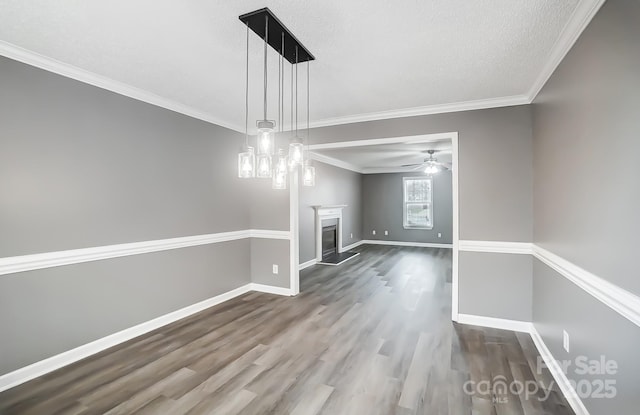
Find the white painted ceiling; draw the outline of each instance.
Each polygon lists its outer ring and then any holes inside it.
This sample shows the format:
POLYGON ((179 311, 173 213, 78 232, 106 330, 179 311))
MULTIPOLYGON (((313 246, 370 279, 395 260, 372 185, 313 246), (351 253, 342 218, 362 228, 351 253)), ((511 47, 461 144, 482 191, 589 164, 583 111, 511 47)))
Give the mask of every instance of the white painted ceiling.
POLYGON ((312 146, 312 157, 318 161, 334 165, 354 171, 367 174, 389 172, 415 171, 419 166, 403 167, 408 164, 422 164, 428 156, 427 150, 435 150, 434 156, 438 161, 450 168, 452 160, 452 145, 450 139, 439 139, 437 140, 429 140, 425 142, 382 144, 349 147, 329 148, 321 148, 325 146, 312 146))
MULTIPOLYGON (((238 20, 238 15, 268 6, 317 58, 311 65, 311 118, 314 126, 364 119, 429 112, 429 108, 460 108, 459 103, 489 102, 486 106, 525 103, 549 62, 560 39, 567 36, 565 26, 576 30, 574 10, 591 0, 315 0, 311 1, 275 0, 216 1, 208 0, 122 0, 100 1, 74 0, 0 0, 0 53, 9 56, 31 56, 26 61, 45 61, 49 58, 85 71, 154 96, 187 113, 244 131, 245 26, 238 20)), ((251 125, 261 116, 261 41, 252 32, 250 46, 251 77, 251 125)), ((270 49, 271 90, 269 118, 276 119, 277 83, 277 54, 270 49)), ((301 114, 306 111, 301 97, 301 114)), ((305 80, 303 66, 299 79, 305 80)))

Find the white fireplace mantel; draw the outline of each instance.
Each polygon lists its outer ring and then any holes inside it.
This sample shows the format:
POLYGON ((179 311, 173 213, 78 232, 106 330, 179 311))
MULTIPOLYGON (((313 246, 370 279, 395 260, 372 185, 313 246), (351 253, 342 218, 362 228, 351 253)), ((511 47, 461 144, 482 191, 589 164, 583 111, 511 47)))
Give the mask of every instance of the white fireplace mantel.
POLYGON ((315 211, 315 235, 316 259, 319 263, 322 259, 322 220, 337 219, 337 247, 338 253, 342 252, 342 209, 348 205, 314 205, 313 207, 315 211))

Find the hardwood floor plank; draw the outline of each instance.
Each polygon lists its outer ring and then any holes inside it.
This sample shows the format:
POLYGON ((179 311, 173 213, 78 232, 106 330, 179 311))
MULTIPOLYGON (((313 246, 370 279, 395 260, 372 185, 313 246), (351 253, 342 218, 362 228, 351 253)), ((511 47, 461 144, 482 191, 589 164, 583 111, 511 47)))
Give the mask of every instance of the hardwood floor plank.
MULTIPOLYGON (((181 383, 194 376, 195 372, 186 368, 181 368, 160 381, 134 395, 106 412, 105 415, 116 415, 129 414, 143 407, 148 403, 160 396, 165 396, 165 391, 172 387, 175 383, 181 383)), ((93 406, 89 398, 84 398, 80 401, 86 402, 87 407, 93 406)))
POLYGON ((227 395, 224 401, 221 401, 213 397, 201 401, 193 408, 186 413, 189 415, 203 415, 219 413, 219 414, 232 415, 238 414, 252 401, 256 398, 256 394, 245 389, 242 389, 236 393, 227 395))
POLYGON ((446 249, 376 246, 358 247, 359 256, 337 267, 315 265, 301 272, 301 293, 294 298, 251 292, 176 322, 7 391, 0 393, 0 414, 81 414, 243 414, 347 415, 356 414, 519 415, 572 414, 547 369, 538 372, 538 354, 529 335, 451 323, 451 251, 446 249), (534 397, 507 392, 505 401, 497 399, 492 387, 502 378, 507 382, 537 382, 549 389, 549 400, 537 400, 548 392, 541 388, 534 397), (488 390, 477 387, 483 381, 488 390))
POLYGON ((433 344, 434 340, 432 334, 420 333, 409 369, 398 404, 399 406, 410 409, 417 409, 419 400, 424 400, 425 390, 427 385, 430 372, 431 361, 431 357, 433 353, 433 344))
POLYGON ((335 388, 323 384, 319 384, 302 397, 300 401, 291 412, 291 415, 317 415, 335 388))

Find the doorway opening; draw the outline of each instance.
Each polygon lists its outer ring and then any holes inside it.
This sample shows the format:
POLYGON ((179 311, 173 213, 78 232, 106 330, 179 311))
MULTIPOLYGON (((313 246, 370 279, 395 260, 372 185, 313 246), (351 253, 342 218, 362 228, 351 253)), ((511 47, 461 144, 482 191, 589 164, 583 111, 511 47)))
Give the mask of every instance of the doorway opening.
POLYGON ((292 222, 292 254, 295 250, 297 269, 292 274, 292 287, 296 287, 294 293, 299 292, 300 276, 299 270, 322 263, 331 255, 338 255, 363 245, 378 245, 428 247, 451 249, 451 289, 452 320, 458 320, 458 221, 458 132, 445 133, 316 144, 309 147, 312 159, 322 166, 328 165, 361 175, 365 181, 374 176, 399 176, 401 181, 403 177, 432 177, 434 180, 410 180, 409 196, 403 185, 388 187, 382 185, 367 193, 376 195, 375 204, 364 196, 360 207, 355 203, 347 203, 331 197, 350 190, 344 186, 331 186, 325 190, 321 181, 330 179, 319 172, 315 188, 294 187, 295 195, 291 198, 292 222), (350 210, 359 209, 368 212, 362 221, 374 223, 371 205, 383 203, 387 198, 394 209, 399 209, 400 213, 383 213, 389 223, 373 229, 363 225, 358 236, 358 227, 351 223, 350 210), (339 206, 343 212, 340 222, 346 224, 330 229, 318 228, 314 213, 320 208, 329 208, 339 206), (448 193, 439 189, 435 173, 425 174, 426 167, 435 165, 443 173, 443 177, 450 177, 448 193), (450 223, 445 226, 439 215, 444 209, 448 211, 450 223), (429 232, 435 239, 424 242, 421 238, 429 232), (392 192, 405 192, 404 196, 398 196, 392 192), (449 205, 440 206, 444 198, 449 205), (429 191, 433 191, 433 199, 429 199, 429 191), (409 214, 408 218, 403 217, 403 210, 409 214), (381 161, 376 165, 374 161, 376 157, 381 161))

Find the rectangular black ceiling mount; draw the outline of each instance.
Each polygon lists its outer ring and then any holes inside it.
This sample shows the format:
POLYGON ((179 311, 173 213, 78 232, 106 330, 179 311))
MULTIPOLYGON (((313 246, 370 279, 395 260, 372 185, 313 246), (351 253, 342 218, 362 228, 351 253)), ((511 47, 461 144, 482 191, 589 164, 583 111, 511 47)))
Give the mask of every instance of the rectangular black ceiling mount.
POLYGON ((296 64, 296 45, 298 49, 298 55, 297 62, 300 63, 316 59, 315 58, 268 8, 264 8, 239 16, 239 19, 245 24, 263 40, 265 37, 265 23, 268 18, 268 44, 292 64, 296 64), (284 53, 281 53, 282 45, 282 35, 284 32, 284 53))

